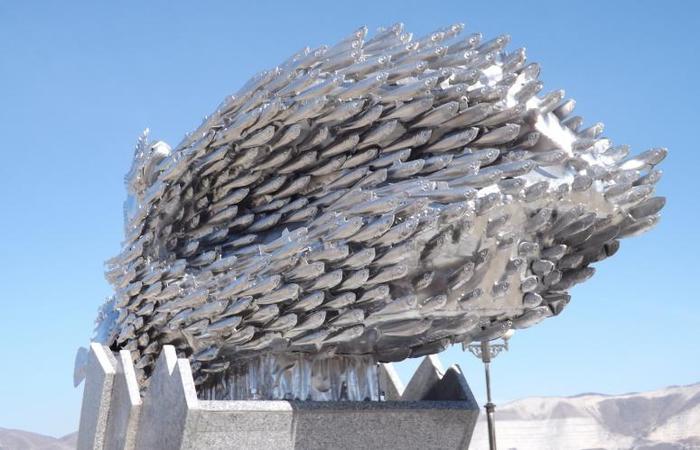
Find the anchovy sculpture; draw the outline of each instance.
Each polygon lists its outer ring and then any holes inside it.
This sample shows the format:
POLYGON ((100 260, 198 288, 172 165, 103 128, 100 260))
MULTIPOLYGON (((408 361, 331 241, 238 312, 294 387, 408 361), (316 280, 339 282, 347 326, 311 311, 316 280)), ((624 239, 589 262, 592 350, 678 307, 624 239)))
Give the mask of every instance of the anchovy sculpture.
POLYGON ((540 66, 526 62, 525 50, 506 51, 507 35, 484 41, 478 32, 461 38, 463 24, 453 25, 416 40, 399 23, 368 38, 363 27, 335 45, 300 51, 278 66, 257 75, 227 99, 173 150, 165 142, 150 142, 147 133, 138 140, 132 168, 126 177, 125 238, 121 253, 107 262, 106 276, 116 293, 101 307, 95 339, 116 350, 130 349, 140 382, 146 383, 162 346, 171 343, 192 365, 201 397, 212 398, 381 399, 375 364, 435 353, 454 343, 490 340, 560 313, 570 300, 569 289, 593 276, 592 264, 616 253, 621 238, 639 234, 655 226, 665 198, 652 196, 661 172, 654 168, 668 153, 660 147, 631 157, 627 146, 613 146, 599 122, 584 128, 582 117, 572 116, 575 103, 560 90, 541 95, 540 66))

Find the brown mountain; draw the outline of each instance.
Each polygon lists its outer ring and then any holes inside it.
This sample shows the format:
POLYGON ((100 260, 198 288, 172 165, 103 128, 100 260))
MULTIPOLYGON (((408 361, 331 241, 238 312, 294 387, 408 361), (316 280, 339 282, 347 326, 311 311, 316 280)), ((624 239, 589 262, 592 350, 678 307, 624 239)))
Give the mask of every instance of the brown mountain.
POLYGON ((77 433, 70 434, 61 438, 56 438, 35 433, 19 430, 0 428, 0 450, 70 450, 75 449, 77 441, 77 433))

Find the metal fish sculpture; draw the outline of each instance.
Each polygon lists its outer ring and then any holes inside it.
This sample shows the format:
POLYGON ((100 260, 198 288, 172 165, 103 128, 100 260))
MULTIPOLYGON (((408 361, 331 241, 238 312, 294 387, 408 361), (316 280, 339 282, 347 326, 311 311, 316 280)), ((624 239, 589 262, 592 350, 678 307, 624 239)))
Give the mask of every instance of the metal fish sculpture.
POLYGON ((147 132, 138 141, 131 170, 126 176, 125 237, 121 253, 106 263, 106 276, 116 292, 100 309, 95 339, 114 349, 130 349, 139 379, 146 384, 162 345, 171 344, 192 363, 200 395, 207 398, 379 399, 375 363, 433 354, 452 344, 497 338, 511 329, 525 328, 561 312, 570 300, 569 289, 593 276, 592 264, 616 253, 621 238, 639 234, 655 226, 665 199, 653 195, 661 173, 655 167, 668 153, 660 147, 635 155, 602 136, 602 123, 585 127, 562 90, 544 93, 538 64, 526 62, 525 49, 507 50, 509 35, 484 40, 479 32, 463 36, 463 24, 452 25, 415 40, 400 23, 369 37, 362 27, 335 45, 303 49, 278 66, 255 76, 173 149, 164 142, 150 142, 147 132))

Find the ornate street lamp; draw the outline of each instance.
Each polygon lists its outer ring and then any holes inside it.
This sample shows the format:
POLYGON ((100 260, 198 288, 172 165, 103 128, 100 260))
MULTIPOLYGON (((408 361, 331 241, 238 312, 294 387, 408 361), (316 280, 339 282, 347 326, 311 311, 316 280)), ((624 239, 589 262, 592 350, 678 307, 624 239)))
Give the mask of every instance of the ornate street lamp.
POLYGON ((496 450, 495 418, 494 420, 495 405, 492 401, 491 394, 490 363, 501 351, 508 350, 508 342, 514 333, 512 329, 502 336, 502 343, 492 343, 492 341, 483 341, 478 344, 469 344, 463 349, 467 350, 482 361, 484 365, 485 371, 487 402, 485 406, 487 421, 489 441, 489 446, 490 450, 496 450))

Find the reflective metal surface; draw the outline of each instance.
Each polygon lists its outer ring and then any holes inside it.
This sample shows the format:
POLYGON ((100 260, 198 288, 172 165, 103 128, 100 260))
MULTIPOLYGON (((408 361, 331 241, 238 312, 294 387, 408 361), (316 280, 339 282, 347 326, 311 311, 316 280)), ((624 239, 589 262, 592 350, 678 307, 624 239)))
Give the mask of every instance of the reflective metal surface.
POLYGON ((293 400, 338 401, 347 400, 351 401, 380 400, 379 379, 376 360, 370 355, 340 355, 293 353, 265 353, 248 359, 239 360, 223 364, 229 366, 218 379, 216 383, 209 383, 199 390, 199 397, 203 399, 218 400, 261 400, 282 399, 293 400))
MULTIPOLYGON (((629 157, 629 149, 601 136, 603 124, 585 127, 562 91, 542 92, 538 65, 526 62, 524 49, 507 50, 509 35, 486 40, 479 33, 462 36, 462 25, 453 25, 416 40, 400 23, 368 37, 363 27, 332 47, 305 48, 275 68, 256 75, 174 148, 143 135, 137 144, 133 165, 126 178, 125 235, 122 252, 107 263, 106 274, 116 293, 100 310, 96 339, 117 349, 131 349, 140 380, 146 381, 161 345, 172 344, 193 363, 200 386, 219 393, 233 379, 250 386, 253 367, 231 370, 239 360, 254 357, 257 365, 276 358, 309 361, 320 351, 390 362, 437 352, 453 343, 496 339, 512 328, 525 328, 560 312, 570 300, 568 289, 593 275, 592 264, 616 253, 621 238, 642 233, 657 223, 665 199, 654 196, 654 185, 661 173, 654 168, 667 154, 660 147, 629 157)), ((304 392, 280 388, 279 395, 305 396, 304 392)), ((233 397, 253 396, 252 388, 233 397)))

